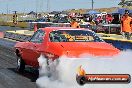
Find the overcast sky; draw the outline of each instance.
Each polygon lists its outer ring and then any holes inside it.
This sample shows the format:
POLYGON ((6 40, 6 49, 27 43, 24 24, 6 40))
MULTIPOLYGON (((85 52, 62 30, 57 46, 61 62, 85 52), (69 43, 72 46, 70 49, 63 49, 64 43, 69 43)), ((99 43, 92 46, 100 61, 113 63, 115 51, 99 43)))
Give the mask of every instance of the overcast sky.
MULTIPOLYGON (((47 2, 48 0, 0 0, 0 13, 7 13, 8 10, 8 13, 12 13, 12 11, 25 12, 36 11, 40 12, 38 11, 47 11, 47 2)), ((70 9, 86 8, 90 9, 88 8, 91 8, 91 1, 93 0, 49 0, 49 5, 49 7, 48 5, 50 11, 57 10, 55 11, 60 11, 70 9)), ((110 7, 117 7, 119 2, 121 1, 119 0, 94 0, 94 8, 102 8, 107 7, 105 8, 110 7)))

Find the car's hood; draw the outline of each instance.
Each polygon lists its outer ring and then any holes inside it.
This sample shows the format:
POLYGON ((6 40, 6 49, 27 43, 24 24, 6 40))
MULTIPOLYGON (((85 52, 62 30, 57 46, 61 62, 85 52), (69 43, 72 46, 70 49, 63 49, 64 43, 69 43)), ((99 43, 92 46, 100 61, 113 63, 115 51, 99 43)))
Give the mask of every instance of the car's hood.
POLYGON ((70 56, 78 56, 82 54, 89 54, 95 56, 113 56, 119 53, 119 50, 111 45, 107 43, 103 42, 76 42, 78 43, 72 42, 74 43, 63 43, 59 44, 63 47, 64 51, 66 51, 67 55, 70 56))

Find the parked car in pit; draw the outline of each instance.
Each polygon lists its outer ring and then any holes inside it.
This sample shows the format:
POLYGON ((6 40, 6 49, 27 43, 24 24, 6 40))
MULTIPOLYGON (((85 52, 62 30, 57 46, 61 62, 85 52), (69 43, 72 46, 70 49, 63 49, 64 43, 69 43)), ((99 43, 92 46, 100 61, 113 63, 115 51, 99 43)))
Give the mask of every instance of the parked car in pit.
POLYGON ((59 18, 55 18, 57 19, 53 20, 53 23, 70 23, 70 22, 67 18, 63 17, 59 18))
POLYGON ((64 55, 65 55, 68 57, 75 57, 79 58, 81 54, 88 54, 94 56, 113 56, 119 53, 119 50, 113 46, 105 42, 97 36, 94 32, 87 29, 77 29, 65 27, 47 27, 45 28, 41 28, 35 32, 30 40, 26 42, 19 42, 15 45, 15 49, 17 57, 17 62, 18 68, 17 66, 18 71, 22 71, 25 69, 25 65, 28 65, 34 67, 39 67, 39 64, 37 60, 40 56, 42 54, 44 55, 48 63, 49 59, 50 59, 54 61, 55 60, 64 55))
POLYGON ((105 24, 103 25, 98 25, 97 27, 97 31, 95 32, 99 32, 97 33, 101 32, 109 34, 120 34, 121 28, 120 29, 120 24, 105 24))

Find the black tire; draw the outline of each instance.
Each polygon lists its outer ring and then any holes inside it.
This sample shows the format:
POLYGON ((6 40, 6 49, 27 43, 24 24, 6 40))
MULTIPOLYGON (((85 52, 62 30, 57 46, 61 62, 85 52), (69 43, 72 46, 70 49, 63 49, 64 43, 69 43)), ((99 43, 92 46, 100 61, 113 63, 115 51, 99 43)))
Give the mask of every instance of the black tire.
POLYGON ((20 56, 17 56, 17 71, 20 72, 24 72, 25 67, 25 63, 20 56))

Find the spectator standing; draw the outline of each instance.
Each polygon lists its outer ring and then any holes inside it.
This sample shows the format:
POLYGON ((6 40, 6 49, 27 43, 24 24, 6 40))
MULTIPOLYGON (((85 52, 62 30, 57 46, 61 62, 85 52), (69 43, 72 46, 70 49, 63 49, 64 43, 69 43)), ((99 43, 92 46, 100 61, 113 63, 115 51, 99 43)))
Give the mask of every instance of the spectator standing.
POLYGON ((129 11, 127 10, 125 10, 125 14, 122 16, 121 21, 121 30, 123 37, 128 39, 129 40, 130 40, 131 32, 132 32, 131 27, 132 18, 129 16, 129 11))
POLYGON ((50 22, 51 21, 49 16, 48 18, 47 16, 47 22, 50 22))
MULTIPOLYGON (((132 34, 132 20, 130 24, 131 24, 131 36, 132 34)), ((132 13, 128 15, 131 17, 132 19, 132 13)))
POLYGON ((113 15, 107 14, 106 17, 106 21, 109 25, 111 23, 113 19, 112 16, 113 15))
POLYGON ((70 24, 71 27, 76 28, 80 28, 80 26, 78 22, 77 22, 75 18, 73 18, 70 24))
POLYGON ((96 31, 97 27, 96 24, 94 20, 93 19, 90 23, 93 31, 96 32, 97 30, 96 31))
POLYGON ((96 18, 97 24, 98 24, 102 22, 102 20, 101 16, 99 16, 96 18))

